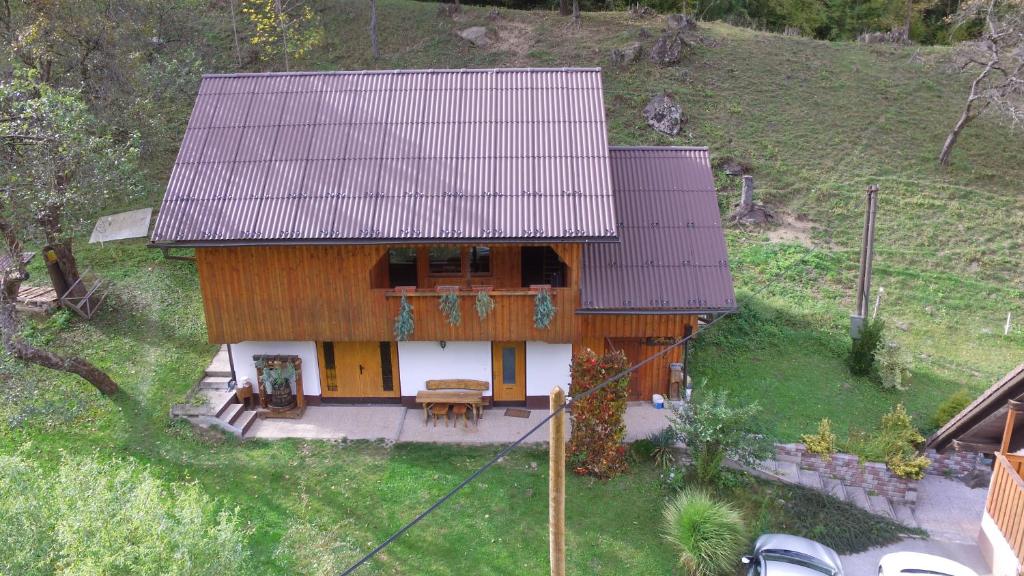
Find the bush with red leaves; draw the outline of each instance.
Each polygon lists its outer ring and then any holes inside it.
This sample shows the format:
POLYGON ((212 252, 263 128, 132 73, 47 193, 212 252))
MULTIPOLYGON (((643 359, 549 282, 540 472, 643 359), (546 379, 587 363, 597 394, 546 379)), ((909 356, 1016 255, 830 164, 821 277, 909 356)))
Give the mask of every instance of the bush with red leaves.
MULTIPOLYGON (((571 406, 572 430, 568 450, 570 466, 576 474, 610 478, 627 470, 626 451, 623 442, 626 430, 624 416, 628 394, 629 375, 627 374, 587 397, 573 401, 571 406)), ((629 361, 621 351, 610 352, 600 356, 588 349, 574 357, 571 368, 570 396, 575 397, 597 386, 606 379, 624 371, 631 367, 629 361)))

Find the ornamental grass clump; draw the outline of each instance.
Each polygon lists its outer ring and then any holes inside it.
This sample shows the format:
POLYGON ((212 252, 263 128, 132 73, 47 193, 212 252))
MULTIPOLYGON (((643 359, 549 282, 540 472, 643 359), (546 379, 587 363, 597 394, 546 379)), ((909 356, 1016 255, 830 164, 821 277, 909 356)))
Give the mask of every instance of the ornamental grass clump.
POLYGON ((690 488, 681 491, 668 503, 664 511, 664 537, 676 547, 680 563, 688 576, 717 576, 735 573, 737 561, 746 546, 746 537, 743 518, 739 511, 730 504, 715 499, 703 490, 690 488))

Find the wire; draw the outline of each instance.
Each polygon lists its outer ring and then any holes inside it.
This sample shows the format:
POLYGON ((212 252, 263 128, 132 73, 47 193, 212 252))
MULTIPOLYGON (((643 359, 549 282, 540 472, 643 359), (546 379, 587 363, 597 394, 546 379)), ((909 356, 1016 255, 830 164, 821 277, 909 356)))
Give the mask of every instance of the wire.
MULTIPOLYGON (((426 509, 395 532, 380 544, 343 572, 340 576, 348 576, 439 507, 509 453, 551 420, 555 416, 565 410, 572 402, 585 398, 612 383, 620 380, 641 367, 687 342, 700 332, 696 331, 679 341, 667 346, 628 368, 604 380, 596 386, 573 397, 568 397, 563 404, 551 412, 522 436, 502 449, 489 461, 479 468, 426 509)), ((704 330, 734 312, 730 311, 716 317, 704 326, 704 330)))
MULTIPOLYGON (((562 412, 573 402, 587 397, 612 383, 620 380, 636 370, 676 348, 683 345, 721 320, 735 313, 738 308, 715 317, 700 330, 693 333, 649 356, 643 360, 607 378, 596 386, 575 396, 568 397, 563 404, 551 412, 522 436, 500 450, 492 459, 472 473, 438 500, 399 529, 343 572, 339 576, 348 576, 433 512, 517 447, 557 415, 562 412)), ((764 291, 788 270, 781 270, 772 281, 765 284, 751 296, 756 296, 764 291)), ((814 252, 809 252, 791 266, 796 266, 814 252)))

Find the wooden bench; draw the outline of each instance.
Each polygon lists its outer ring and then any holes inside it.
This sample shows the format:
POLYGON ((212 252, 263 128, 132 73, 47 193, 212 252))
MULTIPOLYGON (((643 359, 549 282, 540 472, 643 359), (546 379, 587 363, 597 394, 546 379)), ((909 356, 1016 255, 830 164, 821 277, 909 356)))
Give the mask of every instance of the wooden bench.
POLYGON ((417 393, 416 402, 423 404, 425 424, 429 422, 429 418, 433 414, 436 426, 437 419, 441 414, 439 409, 443 408, 447 426, 447 413, 449 405, 455 407, 454 411, 457 416, 462 416, 467 425, 466 408, 471 409, 475 425, 480 418, 484 404, 483 393, 491 387, 487 381, 467 379, 447 379, 443 380, 426 380, 426 389, 417 393))

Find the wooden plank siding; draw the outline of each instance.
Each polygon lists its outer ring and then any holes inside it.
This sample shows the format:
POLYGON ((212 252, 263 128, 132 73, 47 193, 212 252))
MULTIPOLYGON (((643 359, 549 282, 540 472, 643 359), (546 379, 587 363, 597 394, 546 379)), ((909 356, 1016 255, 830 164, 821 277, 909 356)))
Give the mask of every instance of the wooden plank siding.
MULTIPOLYGON (((209 248, 195 249, 209 339, 213 343, 232 343, 244 341, 352 341, 375 342, 393 340, 393 326, 401 298, 391 289, 370 287, 381 278, 378 264, 388 248, 380 245, 292 245, 209 248)), ((520 287, 504 295, 499 288, 493 294, 496 305, 490 316, 481 321, 475 311, 472 292, 462 297, 462 323, 452 327, 440 311, 436 295, 411 297, 415 327, 411 340, 470 340, 576 342, 587 338, 681 336, 688 324, 696 329, 696 316, 672 315, 575 314, 579 304, 579 271, 582 260, 582 245, 568 244, 553 247, 568 267, 568 287, 551 289, 557 311, 549 329, 538 329, 533 325, 534 297, 520 287)), ((495 246, 494 273, 504 279, 518 273, 518 257, 510 256, 511 247, 495 246)))
POLYGON ((1014 455, 1006 455, 997 452, 989 491, 986 504, 986 510, 1016 555, 1019 562, 1024 563, 1024 456, 1014 455))

